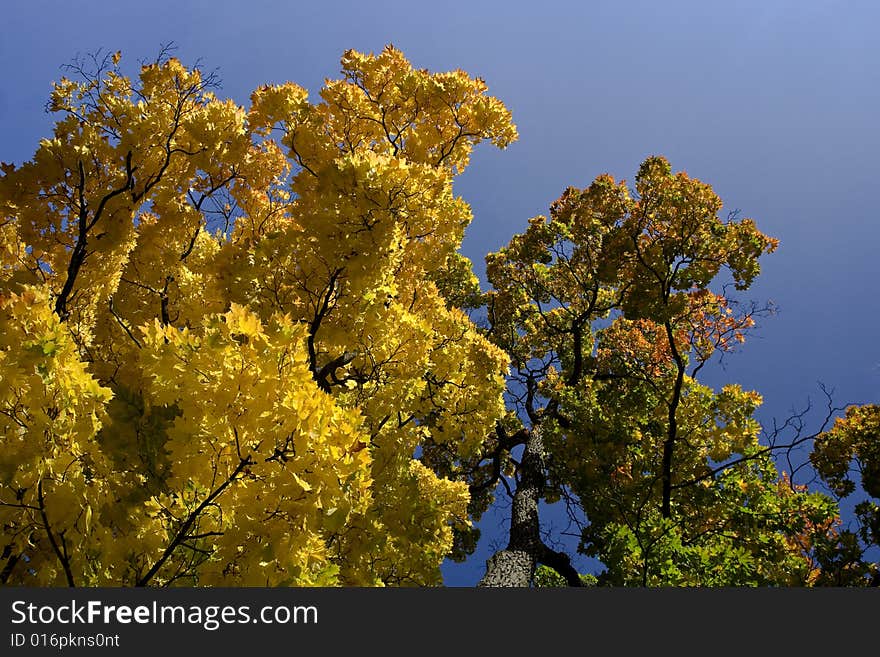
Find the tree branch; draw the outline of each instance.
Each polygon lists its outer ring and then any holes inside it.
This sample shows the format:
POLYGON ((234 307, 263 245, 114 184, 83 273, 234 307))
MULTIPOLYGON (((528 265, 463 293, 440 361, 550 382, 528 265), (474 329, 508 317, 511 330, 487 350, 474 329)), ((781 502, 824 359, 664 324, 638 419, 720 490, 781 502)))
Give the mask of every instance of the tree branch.
POLYGON ((244 457, 227 479, 193 510, 183 523, 172 541, 165 550, 162 555, 147 572, 136 582, 136 586, 141 587, 147 586, 149 582, 171 556, 178 546, 191 537, 186 534, 204 510, 232 483, 244 469, 253 463, 251 456, 244 457))
POLYGON ((72 587, 76 586, 66 549, 62 551, 51 529, 47 515, 45 511, 45 503, 42 485, 42 478, 38 483, 38 494, 39 510, 50 544, 64 571, 68 586, 72 587))
POLYGON ((583 583, 578 572, 571 564, 570 558, 567 554, 553 550, 543 543, 541 552, 538 561, 551 568, 566 580, 568 586, 575 587, 582 587, 583 583))

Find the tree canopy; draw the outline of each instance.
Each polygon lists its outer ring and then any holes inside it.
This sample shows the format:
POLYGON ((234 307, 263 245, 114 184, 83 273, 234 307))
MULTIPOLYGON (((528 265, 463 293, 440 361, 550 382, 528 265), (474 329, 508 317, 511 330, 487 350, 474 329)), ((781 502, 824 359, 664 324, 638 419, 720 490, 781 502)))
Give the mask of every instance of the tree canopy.
MULTIPOLYGON (((698 378, 714 358, 742 343, 765 308, 735 299, 760 274, 759 260, 778 245, 753 220, 727 214, 711 187, 654 155, 643 161, 632 187, 605 174, 584 189, 571 188, 487 261, 486 292, 460 248, 473 213, 452 185, 484 140, 503 149, 518 138, 511 113, 479 77, 416 69, 391 45, 378 54, 344 52, 340 78, 326 81, 316 100, 295 83, 259 86, 246 108, 218 96, 217 76, 163 53, 132 76, 124 72, 121 54, 76 60, 52 90, 48 107, 58 120, 27 163, 2 165, 0 179, 0 581, 7 584, 91 586, 332 585, 439 585, 442 560, 471 555, 479 534, 474 525, 500 494, 511 496, 509 544, 488 562, 484 585, 793 585, 878 583, 878 567, 864 556, 880 535, 876 500, 859 503, 860 530, 841 529, 836 501, 779 473, 755 415, 762 396, 732 383, 716 391, 698 378), (565 504, 579 523, 581 551, 605 564, 597 577, 579 573, 543 534, 540 516, 543 502, 565 504)), ((863 490, 877 500, 877 408, 854 408, 817 439, 811 462, 837 496, 863 490)))
MULTIPOLYGON (((536 564, 561 564, 560 575, 568 569, 568 558, 544 543, 537 520, 537 501, 563 499, 581 518, 580 550, 606 565, 597 582, 616 585, 808 585, 816 576, 809 539, 834 522, 836 510, 830 498, 797 487, 776 470, 771 449, 759 442, 760 424, 753 418, 762 396, 731 383, 716 391, 700 382, 699 375, 717 352, 729 351, 742 342, 763 308, 737 303, 728 293, 747 289, 760 271, 759 258, 775 249, 778 241, 761 233, 753 221, 733 215, 720 219, 721 202, 708 185, 672 168, 663 157, 650 157, 640 166, 633 190, 605 174, 584 190, 569 188, 551 207, 550 217, 531 218, 528 229, 486 260, 492 289, 487 295, 490 336, 511 355, 513 370, 509 392, 516 412, 510 422, 524 448, 519 486, 514 494, 514 515, 520 497, 524 522, 512 527, 509 547, 494 556, 484 583, 524 583, 532 579, 536 564)), ((577 574, 567 570, 570 583, 577 584, 577 574)))

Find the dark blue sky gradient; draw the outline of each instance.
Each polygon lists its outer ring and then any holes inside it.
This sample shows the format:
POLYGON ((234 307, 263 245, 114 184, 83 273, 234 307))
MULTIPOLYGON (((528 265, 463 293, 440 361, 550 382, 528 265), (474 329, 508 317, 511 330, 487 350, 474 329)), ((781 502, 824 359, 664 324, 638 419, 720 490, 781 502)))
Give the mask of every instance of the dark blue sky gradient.
MULTIPOLYGON (((763 273, 747 296, 776 302, 779 310, 735 356, 707 376, 708 383, 738 382, 765 395, 761 419, 781 418, 807 402, 824 403, 817 382, 825 382, 839 404, 880 401, 878 258, 878 202, 880 90, 880 3, 864 0, 739 0, 734 3, 670 0, 515 3, 315 2, 152 1, 148 3, 21 0, 4 4, 0 36, 0 160, 19 163, 31 156, 39 139, 50 132, 51 117, 42 111, 52 82, 76 53, 122 49, 124 65, 155 57, 161 44, 173 41, 183 62, 220 70, 224 94, 243 104, 257 85, 292 80, 316 93, 325 77, 336 77, 343 50, 377 51, 392 42, 417 66, 439 71, 460 68, 483 79, 512 112, 521 139, 504 152, 481 146, 456 188, 475 210, 463 249, 482 273, 484 254, 506 243, 534 214, 542 214, 567 185, 585 186, 604 171, 631 181, 640 162, 650 154, 666 155, 674 167, 712 184, 729 209, 738 209, 781 242, 780 250, 764 260, 763 273)), ((490 516, 478 553, 466 564, 444 568, 449 585, 470 585, 479 578, 498 519, 490 516)))

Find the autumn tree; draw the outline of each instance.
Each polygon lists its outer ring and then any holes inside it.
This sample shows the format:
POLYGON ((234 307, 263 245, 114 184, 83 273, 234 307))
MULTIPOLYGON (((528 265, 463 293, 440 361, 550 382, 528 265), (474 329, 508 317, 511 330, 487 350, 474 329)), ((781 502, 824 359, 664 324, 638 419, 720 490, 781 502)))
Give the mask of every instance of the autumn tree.
POLYGON ((760 271, 759 258, 775 249, 778 241, 761 233, 754 222, 733 213, 722 219, 722 203, 710 186, 682 172, 674 173, 664 157, 648 157, 639 168, 633 189, 605 174, 584 189, 569 188, 550 208, 550 217, 537 216, 507 246, 487 257, 487 273, 491 288, 485 298, 489 338, 510 356, 512 372, 506 392, 510 411, 481 460, 458 467, 477 490, 504 483, 512 499, 508 545, 490 558, 481 586, 529 586, 540 563, 574 586, 583 583, 567 554, 545 541, 540 519, 541 503, 563 501, 580 523, 580 551, 606 565, 598 583, 617 585, 789 585, 810 583, 816 574, 809 547, 799 538, 820 531, 835 518, 835 505, 828 498, 793 485, 775 466, 770 448, 759 441, 761 427, 754 417, 761 395, 731 383, 718 391, 700 382, 701 371, 717 356, 741 344, 763 308, 737 303, 731 293, 748 289, 760 271))
POLYGON ((316 100, 294 83, 260 86, 245 107, 217 96, 217 77, 164 53, 129 76, 119 54, 76 61, 53 87, 47 107, 58 119, 29 161, 0 169, 0 583, 48 585, 437 585, 443 559, 471 555, 478 537, 474 524, 502 492, 511 498, 509 543, 489 560, 482 585, 778 585, 877 582, 877 569, 864 552, 877 544, 877 408, 854 409, 817 440, 812 463, 840 497, 854 492, 853 462, 869 499, 857 507, 861 530, 841 530, 834 502, 779 473, 755 415, 761 395, 731 383, 716 391, 700 379, 711 361, 742 343, 764 308, 739 302, 733 292, 748 290, 777 241, 734 213, 722 218, 722 204, 710 186, 651 156, 640 167, 633 189, 605 174, 585 189, 572 188, 487 261, 487 294, 459 251, 472 211, 452 188, 476 145, 486 140, 503 149, 518 137, 509 112, 478 77, 416 69, 390 45, 377 55, 346 51, 339 79, 327 81, 316 100), (576 572, 569 555, 544 538, 540 509, 552 502, 564 503, 579 526, 580 550, 605 564, 598 577, 576 572))
POLYGON ((855 499, 855 527, 845 527, 839 522, 814 539, 817 564, 820 570, 819 584, 835 586, 868 585, 880 587, 880 564, 875 554, 880 545, 880 406, 873 404, 848 407, 844 416, 837 419, 832 427, 817 438, 810 456, 811 463, 836 497, 855 499))
POLYGON ((75 62, 52 90, 48 108, 58 117, 52 135, 41 141, 31 161, 1 165, 0 190, 0 508, 3 583, 52 585, 428 585, 440 583, 439 565, 452 548, 454 529, 468 526, 469 485, 432 468, 419 456, 424 445, 444 449, 457 463, 476 460, 502 414, 507 357, 455 305, 478 290, 469 262, 457 252, 472 212, 453 191, 453 179, 467 167, 472 147, 487 140, 504 149, 517 135, 509 113, 480 80, 459 71, 436 74, 413 68, 399 51, 389 46, 378 55, 345 52, 341 78, 327 82, 316 101, 294 83, 260 86, 245 107, 217 96, 216 76, 184 65, 166 52, 131 77, 122 72, 120 54, 75 62))

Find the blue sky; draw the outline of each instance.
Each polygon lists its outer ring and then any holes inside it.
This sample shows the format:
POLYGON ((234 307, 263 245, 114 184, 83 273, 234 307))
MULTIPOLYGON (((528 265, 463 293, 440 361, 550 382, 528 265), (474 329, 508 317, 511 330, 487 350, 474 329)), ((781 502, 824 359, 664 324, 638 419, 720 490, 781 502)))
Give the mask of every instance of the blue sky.
MULTIPOLYGON (((761 418, 783 417, 808 401, 823 403, 817 382, 825 382, 839 404, 880 401, 880 348, 877 341, 880 296, 874 287, 880 271, 877 191, 880 174, 880 41, 876 36, 880 4, 866 0, 739 0, 734 3, 670 0, 515 3, 316 2, 155 0, 151 3, 14 0, 4 4, 0 46, 0 160, 19 163, 31 156, 39 138, 49 133, 52 118, 43 112, 51 81, 61 76, 60 66, 79 53, 120 49, 128 62, 154 57, 162 44, 173 41, 182 61, 219 69, 224 93, 243 104, 257 85, 292 80, 316 93, 325 77, 336 77, 343 50, 377 51, 392 42, 417 66, 439 71, 460 68, 482 77, 512 111, 521 139, 503 153, 484 145, 455 188, 475 210, 463 249, 481 271, 483 254, 502 245, 535 214, 542 214, 567 185, 585 186, 601 172, 630 180, 646 155, 665 154, 674 166, 713 185, 729 209, 738 209, 781 242, 780 250, 765 259, 763 271, 748 298, 775 301, 779 314, 763 320, 757 334, 708 383, 738 382, 765 395, 761 418)), ((497 518, 485 521, 487 537, 468 564, 445 567, 446 583, 468 585, 479 579, 497 518)))

